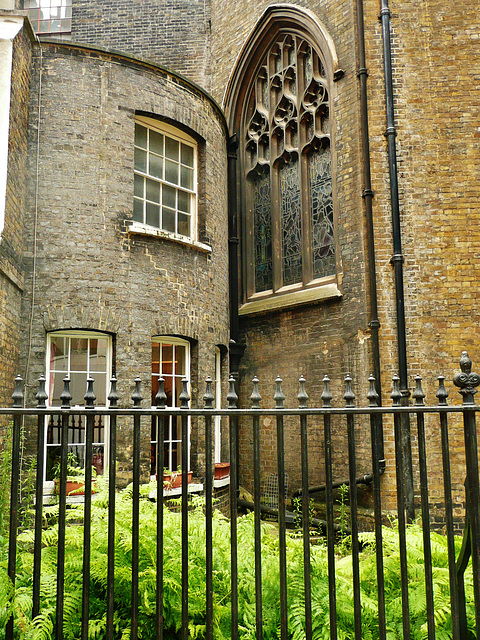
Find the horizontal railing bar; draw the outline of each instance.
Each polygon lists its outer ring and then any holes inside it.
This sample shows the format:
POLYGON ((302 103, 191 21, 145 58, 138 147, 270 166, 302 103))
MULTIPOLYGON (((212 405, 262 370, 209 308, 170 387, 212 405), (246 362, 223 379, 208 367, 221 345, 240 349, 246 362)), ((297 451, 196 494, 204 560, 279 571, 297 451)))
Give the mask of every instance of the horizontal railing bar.
POLYGON ((447 406, 434 405, 430 406, 360 407, 302 408, 292 409, 278 409, 272 408, 250 409, 212 409, 148 408, 122 408, 112 409, 104 407, 87 408, 77 407, 72 407, 68 409, 56 408, 0 408, 0 415, 35 415, 85 415, 89 414, 107 416, 131 416, 135 415, 146 416, 162 415, 169 416, 207 416, 278 415, 288 416, 305 415, 363 415, 386 414, 419 414, 434 413, 438 414, 453 413, 480 412, 480 405, 455 405, 447 406))

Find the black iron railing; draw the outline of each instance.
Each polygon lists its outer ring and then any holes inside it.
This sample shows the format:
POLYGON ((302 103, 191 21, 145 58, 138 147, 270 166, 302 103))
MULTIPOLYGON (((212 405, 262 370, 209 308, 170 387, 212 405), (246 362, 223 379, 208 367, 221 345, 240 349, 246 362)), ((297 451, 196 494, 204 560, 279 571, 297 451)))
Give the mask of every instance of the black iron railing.
MULTIPOLYGON (((448 549, 449 603, 448 622, 453 640, 477 637, 480 626, 480 543, 479 486, 476 414, 480 409, 473 400, 480 377, 471 372, 471 363, 464 352, 461 361, 462 372, 453 379, 463 396, 463 405, 448 406, 443 376, 438 377, 437 405, 426 406, 419 376, 416 380, 412 406, 401 406, 398 376, 393 377, 392 406, 379 408, 374 379, 369 378, 368 407, 356 407, 350 375, 345 378, 343 407, 333 407, 328 377, 324 377, 323 407, 309 407, 305 379, 299 378, 298 408, 285 409, 281 378, 276 379, 273 409, 262 408, 257 378, 253 380, 250 408, 238 408, 234 379, 230 380, 227 409, 215 410, 211 379, 207 379, 202 409, 191 409, 185 380, 179 409, 166 408, 161 378, 155 407, 143 408, 138 377, 131 408, 118 408, 117 380, 112 379, 108 408, 95 408, 94 383, 89 378, 84 408, 70 407, 69 379, 65 379, 61 408, 46 407, 45 378, 40 378, 36 408, 24 408, 23 381, 18 377, 13 407, 0 409, 0 415, 13 416, 12 467, 7 575, 15 588, 19 525, 20 442, 23 419, 37 420, 38 433, 33 544, 32 606, 30 614, 34 618, 42 613, 42 531, 44 527, 44 457, 46 417, 55 416, 60 424, 60 464, 57 525, 58 545, 56 564, 56 606, 52 618, 54 638, 64 638, 65 610, 65 549, 69 506, 66 494, 68 447, 68 426, 72 416, 85 416, 85 461, 92 458, 95 417, 109 417, 108 470, 108 544, 105 589, 105 638, 118 638, 116 619, 115 511, 116 507, 117 419, 131 421, 132 436, 130 637, 135 640, 146 631, 139 629, 140 564, 139 553, 143 533, 140 515, 141 499, 141 417, 154 415, 158 421, 158 443, 163 443, 169 416, 180 416, 183 442, 188 440, 189 418, 195 417, 199 430, 204 430, 205 444, 204 494, 205 534, 205 612, 201 634, 209 640, 215 637, 215 589, 216 579, 214 538, 213 421, 218 414, 228 419, 231 464, 229 531, 230 535, 229 600, 230 636, 234 640, 245 634, 245 620, 239 618, 239 508, 247 501, 239 499, 238 428, 250 430, 252 441, 253 504, 247 503, 253 510, 254 557, 252 565, 253 575, 254 634, 257 640, 264 638, 262 516, 266 513, 277 518, 276 533, 278 540, 278 630, 281 640, 296 636, 291 627, 288 550, 290 513, 285 483, 285 420, 296 421, 300 439, 301 487, 295 492, 301 503, 295 518, 303 550, 303 638, 310 640, 316 635, 316 610, 313 604, 311 526, 315 520, 325 537, 328 591, 328 635, 335 640, 339 621, 337 581, 339 527, 334 510, 334 487, 344 484, 349 486, 351 578, 351 606, 354 612, 350 638, 362 639, 362 556, 366 544, 359 527, 357 487, 360 481, 370 484, 376 566, 376 638, 386 640, 389 621, 385 596, 384 509, 381 477, 386 463, 380 457, 383 419, 393 415, 394 447, 390 449, 395 464, 400 593, 403 639, 412 638, 411 623, 423 624, 430 640, 445 622, 436 619, 428 463, 442 469, 444 501, 444 528, 448 549), (418 459, 418 504, 421 517, 425 590, 425 619, 418 622, 418 611, 411 613, 408 537, 402 419, 408 413, 416 423, 418 459), (463 548, 456 552, 449 435, 449 421, 454 416, 463 421, 466 503, 463 548), (278 480, 278 501, 273 509, 262 503, 262 464, 261 419, 271 417, 276 424, 276 472, 278 480), (310 486, 309 441, 314 424, 323 424, 324 485, 310 486), (358 423, 370 421, 371 472, 359 478, 357 473, 358 423), (334 480, 333 431, 346 427, 347 445, 344 482, 334 480), (310 511, 310 496, 319 492, 324 493, 325 515, 320 524, 310 511), (428 417, 431 432, 437 430, 441 445, 439 451, 431 451, 424 425, 428 417), (467 590, 473 585, 474 598, 465 595, 465 573, 471 561, 467 590)), ((86 465, 84 478, 82 595, 80 639, 88 639, 91 606, 92 558, 96 540, 92 539, 92 465, 86 465)), ((177 637, 185 640, 193 633, 189 618, 189 535, 190 508, 187 473, 182 474, 180 510, 181 622, 177 637)), ((165 588, 164 571, 164 508, 157 508, 155 552, 156 592, 153 636, 160 640, 164 635, 165 588)), ((6 625, 6 640, 22 637, 13 612, 6 625)), ((155 504, 164 504, 164 486, 156 482, 155 504)), ((156 470, 163 469, 163 446, 157 446, 156 470)), ((182 469, 188 469, 188 447, 182 446, 182 469)))

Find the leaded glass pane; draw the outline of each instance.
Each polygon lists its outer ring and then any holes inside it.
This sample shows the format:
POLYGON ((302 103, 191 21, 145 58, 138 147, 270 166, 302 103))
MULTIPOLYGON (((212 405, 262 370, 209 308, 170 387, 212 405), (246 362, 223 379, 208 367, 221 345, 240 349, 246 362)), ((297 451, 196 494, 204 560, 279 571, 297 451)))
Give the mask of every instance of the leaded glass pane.
POLYGON ((314 279, 335 274, 335 255, 333 209, 331 165, 331 153, 330 148, 321 148, 309 157, 309 176, 310 182, 313 248, 313 273, 314 279))
POLYGON ((318 278, 335 273, 332 184, 329 138, 330 131, 328 81, 319 53, 312 44, 300 36, 289 34, 280 34, 277 39, 266 51, 245 103, 244 126, 245 173, 253 209, 254 280, 248 288, 256 292, 267 291, 276 287, 307 283, 313 277, 318 278), (273 255, 272 246, 281 246, 281 255, 273 255), (310 218, 313 229, 302 227, 310 218), (313 243, 307 249, 305 233, 313 243), (271 238, 277 228, 280 238, 271 238))
POLYGON ((302 265, 302 240, 301 217, 301 199, 298 166, 298 159, 294 159, 279 170, 280 188, 282 232, 282 264, 283 286, 303 282, 302 265))
POLYGON ((257 177, 252 181, 253 195, 254 227, 255 271, 255 290, 259 292, 273 289, 272 259, 272 232, 271 209, 270 176, 268 173, 257 177))

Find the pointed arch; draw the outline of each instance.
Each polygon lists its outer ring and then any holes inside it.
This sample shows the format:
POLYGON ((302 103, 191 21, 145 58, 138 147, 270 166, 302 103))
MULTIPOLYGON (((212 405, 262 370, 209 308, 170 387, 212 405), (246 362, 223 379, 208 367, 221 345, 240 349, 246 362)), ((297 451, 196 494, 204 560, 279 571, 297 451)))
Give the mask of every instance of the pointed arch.
POLYGON ((240 157, 238 177, 242 267, 242 303, 240 313, 250 313, 340 295, 337 287, 338 257, 335 247, 335 220, 336 216, 333 94, 335 81, 342 76, 332 39, 325 28, 312 13, 289 4, 268 7, 240 53, 226 91, 225 106, 231 129, 237 134, 240 145, 240 157))

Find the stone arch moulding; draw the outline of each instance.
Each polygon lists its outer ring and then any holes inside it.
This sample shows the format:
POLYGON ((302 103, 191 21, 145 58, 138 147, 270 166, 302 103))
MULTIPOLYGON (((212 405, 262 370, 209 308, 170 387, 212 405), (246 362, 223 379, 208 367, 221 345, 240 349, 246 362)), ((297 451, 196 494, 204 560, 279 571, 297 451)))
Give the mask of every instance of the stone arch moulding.
POLYGON ((231 133, 238 130, 242 107, 245 97, 249 90, 251 80, 255 75, 263 55, 267 48, 282 31, 302 35, 307 40, 316 42, 323 54, 326 71, 332 81, 337 81, 344 75, 344 71, 340 68, 333 40, 326 28, 312 11, 290 4, 274 4, 267 7, 239 54, 226 88, 223 102, 231 133))

